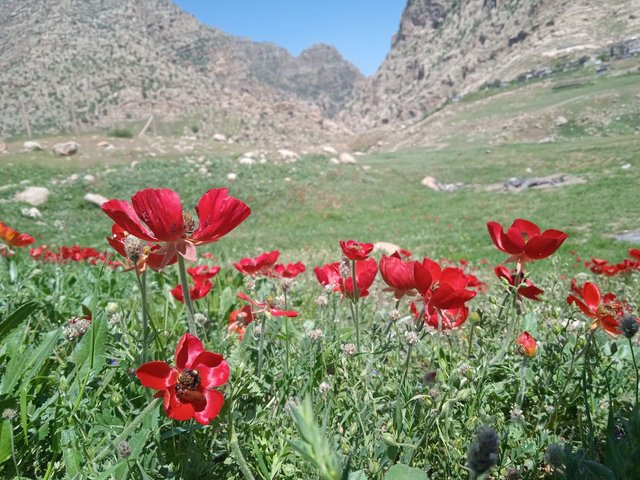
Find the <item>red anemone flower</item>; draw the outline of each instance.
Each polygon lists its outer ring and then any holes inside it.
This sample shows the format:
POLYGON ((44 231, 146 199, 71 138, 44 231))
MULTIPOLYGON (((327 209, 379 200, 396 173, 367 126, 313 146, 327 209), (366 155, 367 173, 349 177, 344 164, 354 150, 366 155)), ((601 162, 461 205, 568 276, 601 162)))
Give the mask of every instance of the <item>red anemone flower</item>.
POLYGON ((374 245, 370 243, 362 243, 354 240, 350 240, 346 241, 341 240, 340 244, 343 254, 349 259, 355 261, 362 260, 366 260, 369 256, 373 250, 374 245))
POLYGON ((134 236, 130 235, 121 227, 117 224, 114 224, 111 229, 112 235, 107 238, 109 245, 121 255, 134 263, 134 266, 124 270, 130 270, 135 268, 138 273, 144 272, 147 266, 156 271, 160 270, 166 266, 173 264, 177 262, 177 256, 174 251, 172 254, 159 254, 160 246, 144 242, 134 236))
MULTIPOLYGON (((544 294, 544 291, 535 286, 528 278, 524 282, 520 281, 517 291, 519 298, 525 297, 535 301, 541 301, 540 295, 544 294)), ((512 286, 514 286, 517 277, 522 274, 513 273, 507 268, 502 265, 494 267, 494 272, 497 277, 505 279, 512 286)))
MULTIPOLYGON (((356 261, 355 266, 356 282, 358 294, 358 298, 362 298, 368 296, 369 292, 368 291, 374 280, 378 270, 377 261, 373 258, 366 260, 356 261)), ((340 289, 343 295, 353 299, 355 298, 353 283, 353 279, 351 276, 347 278, 340 278, 340 289)))
POLYGON ((517 262, 519 272, 525 262, 542 259, 552 255, 562 244, 567 239, 567 234, 558 230, 551 229, 541 232, 539 227, 535 224, 529 221, 522 219, 516 219, 505 234, 502 226, 495 222, 488 222, 487 227, 492 240, 498 249, 510 255, 508 261, 513 260, 517 262))
POLYGON ((640 249, 632 248, 631 247, 628 251, 629 256, 630 256, 637 260, 640 260, 640 249))
POLYGON ((335 263, 326 264, 321 267, 315 267, 314 272, 319 283, 326 288, 331 288, 335 292, 340 291, 340 285, 342 281, 340 273, 340 262, 333 262, 335 263))
POLYGON ((278 264, 274 266, 274 272, 276 276, 283 278, 294 278, 306 271, 305 265, 301 261, 296 263, 282 264, 278 264))
POLYGON ((14 229, 2 222, 0 222, 0 239, 6 244, 11 247, 22 247, 34 243, 35 239, 30 235, 26 233, 20 233, 14 229))
POLYGON ((404 295, 413 296, 417 294, 416 289, 416 284, 414 274, 414 267, 415 261, 403 259, 399 251, 387 257, 383 255, 380 261, 380 272, 383 279, 389 287, 384 290, 394 292, 395 300, 400 300, 404 295))
POLYGON ((526 330, 517 338, 516 342, 518 351, 522 356, 531 357, 535 356, 537 349, 537 344, 534 338, 526 330))
MULTIPOLYGON (((422 317, 423 322, 435 329, 439 329, 439 320, 441 323, 441 328, 444 330, 450 330, 458 328, 467 320, 469 313, 469 309, 466 307, 438 310, 433 307, 428 305, 424 305, 424 313, 422 317)), ((410 310, 416 320, 419 320, 421 311, 419 311, 415 303, 411 301, 410 306, 410 310)))
POLYGON ((261 254, 254 258, 244 258, 238 262, 233 264, 238 271, 245 275, 258 276, 256 275, 273 276, 273 268, 279 256, 279 250, 275 250, 270 252, 261 254))
POLYGON ((118 225, 125 231, 141 240, 164 244, 155 253, 163 255, 169 260, 178 253, 189 261, 196 261, 196 246, 215 242, 235 228, 251 214, 250 208, 241 201, 228 195, 226 188, 208 190, 200 199, 196 208, 199 221, 197 227, 191 215, 183 211, 179 195, 174 191, 167 189, 145 189, 138 192, 131 198, 131 203, 116 199, 110 200, 101 205, 102 210, 118 225))
POLYGON ((574 304, 588 317, 592 319, 591 330, 601 327, 606 333, 613 336, 621 334, 620 327, 620 321, 624 313, 624 307, 622 303, 617 300, 616 296, 612 293, 606 293, 603 297, 598 286, 590 282, 586 282, 581 288, 572 283, 572 290, 577 294, 566 297, 569 304, 574 304))
POLYGON ((233 310, 230 314, 229 318, 228 331, 229 335, 234 332, 238 335, 240 341, 243 339, 245 331, 248 325, 254 321, 254 316, 250 306, 246 305, 239 309, 233 310))
POLYGON ((256 315, 260 313, 264 313, 268 316, 276 316, 297 317, 298 313, 293 310, 283 310, 275 308, 275 303, 273 298, 269 296, 264 302, 258 302, 252 299, 242 292, 238 292, 237 297, 250 303, 255 306, 259 307, 259 310, 252 311, 252 315, 256 315))
POLYGON ((421 263, 417 261, 414 265, 414 273, 417 291, 423 296, 425 302, 431 307, 441 310, 460 308, 464 307, 465 303, 476 296, 477 292, 466 290, 469 281, 466 274, 460 269, 456 267, 449 267, 442 270, 438 263, 425 257, 421 263))
MULTIPOLYGON (((195 300, 202 299, 209 293, 213 286, 211 279, 215 277, 220 271, 220 266, 215 266, 211 267, 204 265, 198 266, 187 269, 187 273, 191 276, 194 282, 193 286, 189 289, 190 293, 190 299, 195 300)), ((180 284, 171 290, 172 295, 180 302, 184 303, 184 298, 182 286, 180 284)))
POLYGON ((193 418, 199 423, 206 425, 213 419, 217 417, 224 403, 224 396, 214 388, 225 384, 229 377, 229 367, 222 355, 204 350, 203 343, 196 337, 188 333, 182 336, 176 348, 175 357, 175 364, 173 368, 163 361, 154 361, 143 364, 137 369, 136 374, 143 386, 158 390, 154 397, 163 398, 165 411, 168 417, 176 420, 183 421, 193 418))

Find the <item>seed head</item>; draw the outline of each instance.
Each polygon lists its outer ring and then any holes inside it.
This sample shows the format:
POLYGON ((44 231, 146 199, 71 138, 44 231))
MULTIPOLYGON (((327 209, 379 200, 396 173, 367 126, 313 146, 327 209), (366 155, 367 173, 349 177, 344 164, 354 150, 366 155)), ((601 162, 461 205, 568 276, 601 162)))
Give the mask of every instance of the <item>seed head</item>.
POLYGON ((399 311, 396 308, 389 313, 389 319, 394 322, 396 322, 400 317, 399 311))
POLYGON ((410 346, 416 345, 418 343, 419 339, 418 335, 415 332, 411 331, 406 331, 405 334, 405 342, 410 346))
POLYGON ((122 317, 120 313, 113 313, 109 318, 108 322, 110 326, 114 326, 120 323, 122 319, 122 317))
POLYGON ((280 286, 283 291, 283 292, 287 292, 291 290, 292 286, 293 286, 294 280, 290 278, 281 278, 280 281, 280 286))
POLYGON ((132 452, 129 444, 126 440, 122 440, 116 447, 117 455, 120 458, 126 458, 130 456, 132 452))
POLYGON ((343 257, 340 263, 340 275, 343 279, 347 279, 351 276, 350 267, 350 262, 348 258, 347 257, 343 257))
POLYGON ((63 333, 66 339, 70 341, 83 336, 91 325, 91 319, 84 317, 81 318, 77 317, 72 317, 67 324, 63 329, 63 333))
POLYGON ((253 278, 249 277, 245 277, 244 282, 245 286, 249 291, 253 292, 255 289, 255 282, 253 278))
POLYGON ((194 316, 194 320, 197 325, 201 326, 207 321, 207 317, 204 314, 200 313, 195 313, 194 316))
POLYGON ((107 305, 105 310, 108 315, 111 315, 117 312, 118 308, 118 304, 114 302, 109 302, 107 305))
POLYGON ((323 294, 322 294, 315 299, 315 304, 316 302, 317 307, 321 309, 326 307, 328 304, 328 299, 327 295, 323 294))
POLYGON ((312 330, 307 333, 307 337, 312 340, 320 340, 325 337, 324 336, 324 332, 320 329, 316 329, 312 330))
POLYGON ((625 315, 621 322, 621 328, 622 332, 626 338, 630 339, 634 337, 640 328, 640 324, 639 324, 637 319, 630 315, 625 315))
POLYGON ((325 395, 327 392, 331 390, 331 385, 327 382, 322 382, 319 386, 319 390, 320 394, 325 395))
POLYGON ((343 344, 341 348, 344 354, 345 354, 350 357, 351 356, 352 356, 357 352, 357 348, 355 344, 351 343, 346 343, 348 344, 343 344))
POLYGON ((490 427, 486 426, 482 426, 478 431, 468 450, 467 457, 467 467, 477 474, 483 474, 496 464, 499 454, 499 439, 497 433, 490 427))
POLYGON ((131 235, 127 235, 123 240, 124 247, 125 253, 128 259, 132 261, 133 263, 137 263, 144 254, 144 246, 141 240, 131 235))
POLYGON ((544 457, 545 462, 549 465, 556 468, 561 468, 564 464, 564 452, 562 447, 556 443, 552 443, 547 446, 544 457))
POLYGON ((17 416, 17 411, 14 409, 10 408, 5 408, 2 413, 2 418, 10 421, 17 416))

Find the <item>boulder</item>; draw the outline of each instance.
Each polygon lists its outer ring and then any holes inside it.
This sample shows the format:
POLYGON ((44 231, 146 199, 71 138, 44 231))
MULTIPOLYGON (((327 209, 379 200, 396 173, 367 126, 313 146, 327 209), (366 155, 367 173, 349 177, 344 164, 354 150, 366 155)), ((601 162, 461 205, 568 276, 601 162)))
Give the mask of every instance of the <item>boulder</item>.
POLYGON ((330 159, 330 163, 332 163, 332 164, 336 165, 340 164, 340 160, 337 158, 333 157, 331 158, 330 159))
POLYGON ((23 149, 28 152, 40 151, 44 150, 43 149, 42 145, 38 142, 34 141, 25 141, 23 144, 23 149))
POLYGON ((85 200, 98 206, 100 206, 104 203, 108 201, 109 200, 105 197, 99 194, 87 193, 83 198, 85 200))
POLYGON ((101 141, 96 144, 97 147, 103 150, 111 150, 115 149, 114 145, 106 141, 101 141))
POLYGON ((227 180, 231 182, 235 181, 237 178, 237 174, 233 173, 229 173, 228 175, 227 173, 227 180))
POLYGON ((96 180, 95 176, 88 174, 84 176, 83 179, 85 183, 92 184, 96 182, 96 180))
POLYGON ((563 116, 558 116, 555 120, 555 125, 558 126, 562 126, 567 124, 568 122, 567 118, 563 116))
POLYGON ((2 140, 0 138, 0 154, 6 153, 7 151, 7 147, 6 143, 2 140))
POLYGON ((213 135, 213 140, 219 142, 225 142, 226 140, 226 136, 222 134, 218 133, 217 133, 213 135))
POLYGON ((38 219, 42 218, 42 215, 40 211, 35 207, 27 208, 29 207, 25 207, 20 209, 21 214, 25 217, 33 219, 38 219))
POLYGON ((53 153, 59 156, 71 156, 77 153, 79 146, 78 142, 72 141, 67 142, 55 144, 52 148, 53 153))
POLYGON ((338 153, 337 151, 333 146, 329 145, 325 145, 321 147, 322 151, 331 155, 337 155, 338 153))
POLYGON ((441 189, 441 185, 439 181, 434 177, 430 176, 425 176, 421 181, 421 185, 422 185, 434 191, 440 191, 441 189))
POLYGON ((256 162, 255 161, 253 158, 244 156, 246 157, 242 157, 237 161, 242 165, 252 165, 256 162))
POLYGON ((285 149, 281 149, 277 151, 279 155, 280 155, 281 159, 287 162, 291 162, 292 163, 297 161, 300 157, 296 152, 289 150, 285 149))
POLYGON ((348 153, 343 153, 339 156, 339 160, 341 163, 348 164, 353 164, 357 163, 355 157, 348 153))
POLYGON ((24 191, 17 193, 14 197, 14 201, 24 202, 29 204, 33 206, 38 206, 44 204, 48 199, 50 192, 46 187, 27 187, 24 191))

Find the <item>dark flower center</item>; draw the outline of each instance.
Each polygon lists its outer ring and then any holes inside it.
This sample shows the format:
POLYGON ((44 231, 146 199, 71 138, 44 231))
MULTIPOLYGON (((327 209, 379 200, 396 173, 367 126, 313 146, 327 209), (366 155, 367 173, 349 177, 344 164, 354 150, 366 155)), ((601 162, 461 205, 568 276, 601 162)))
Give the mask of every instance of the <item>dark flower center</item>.
POLYGON ((178 379, 178 387, 183 390, 197 390, 201 382, 198 372, 196 370, 186 369, 179 374, 178 379))
POLYGON ((192 235, 195 230, 195 222, 192 216, 188 213, 183 213, 184 230, 187 235, 192 235))

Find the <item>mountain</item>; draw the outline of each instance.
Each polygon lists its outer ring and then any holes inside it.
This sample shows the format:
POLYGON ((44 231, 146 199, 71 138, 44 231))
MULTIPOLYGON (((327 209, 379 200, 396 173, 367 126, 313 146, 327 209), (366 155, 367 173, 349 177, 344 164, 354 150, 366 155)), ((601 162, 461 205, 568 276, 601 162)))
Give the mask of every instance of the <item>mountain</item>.
POLYGON ((440 108, 448 101, 478 90, 484 86, 558 72, 587 61, 594 62, 599 55, 616 51, 631 53, 640 51, 640 1, 633 0, 408 0, 397 34, 392 39, 390 52, 377 72, 360 86, 355 99, 340 117, 365 130, 375 127, 395 131, 407 124, 417 122, 440 108))
POLYGON ((201 130, 231 135, 241 141, 281 141, 295 136, 319 140, 344 131, 332 118, 353 98, 356 85, 363 81, 363 75, 331 46, 314 45, 295 58, 286 50, 271 43, 257 43, 230 35, 202 24, 168 0, 0 0, 0 106, 0 135, 23 133, 29 129, 38 132, 87 130, 98 127, 112 128, 125 122, 144 121, 151 115, 160 120, 171 121, 187 118, 201 130))

